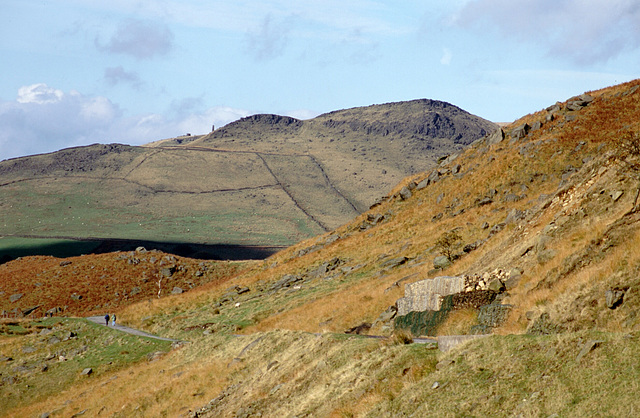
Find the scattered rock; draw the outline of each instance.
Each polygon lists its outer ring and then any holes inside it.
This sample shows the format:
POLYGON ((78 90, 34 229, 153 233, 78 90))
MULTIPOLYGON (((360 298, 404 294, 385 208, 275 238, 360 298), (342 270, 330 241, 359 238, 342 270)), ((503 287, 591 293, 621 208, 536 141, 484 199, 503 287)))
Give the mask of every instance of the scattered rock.
POLYGON ((366 334, 371 328, 372 324, 365 322, 361 324, 349 329, 344 332, 347 334, 356 334, 358 335, 362 334, 366 334))
POLYGON ((499 279, 495 278, 497 279, 492 280, 488 285, 488 290, 490 290, 496 293, 500 293, 506 290, 505 284, 499 279))
POLYGON ((64 260, 60 262, 59 265, 63 267, 66 266, 71 265, 72 263, 72 262, 68 260, 64 260))
POLYGON ((491 145, 499 143, 503 141, 505 136, 504 132, 501 127, 495 131, 495 132, 488 136, 486 141, 487 145, 491 145))
POLYGON ((388 308, 377 318, 375 322, 378 323, 378 322, 382 322, 382 323, 391 321, 397 314, 398 310, 396 306, 394 305, 393 305, 388 308))
POLYGON ((23 316, 27 316, 34 312, 35 311, 41 306, 39 305, 32 307, 26 309, 22 311, 23 316))
POLYGON ((625 290, 621 289, 610 289, 605 292, 606 306, 610 309, 615 309, 623 303, 623 299, 625 294, 625 290))
POLYGON ((515 223, 526 218, 526 212, 515 208, 510 211, 505 220, 504 223, 507 224, 515 223))
POLYGON ((601 344, 605 342, 601 340, 589 340, 584 344, 577 357, 576 358, 576 362, 580 362, 581 359, 596 348, 601 344))
POLYGON ((531 126, 531 131, 535 131, 541 129, 543 125, 544 124, 540 121, 535 121, 531 126))
POLYGON ((402 256, 400 257, 394 258, 386 261, 381 264, 382 269, 383 268, 392 269, 397 267, 407 262, 409 258, 402 256))
POLYGON ((429 180, 426 178, 425 178, 416 185, 416 189, 417 191, 421 190, 425 188, 429 185, 429 180))
POLYGON ((61 339, 57 336, 54 335, 49 338, 47 342, 49 345, 53 345, 57 344, 61 342, 61 339))
POLYGON ((17 294, 12 294, 9 298, 10 302, 15 302, 22 298, 24 294, 22 293, 15 293, 17 294))
POLYGON ((526 123, 515 128, 510 132, 510 136, 515 139, 521 139, 525 137, 528 133, 530 129, 530 126, 526 123))
POLYGON ((403 200, 407 200, 412 197, 412 194, 408 187, 404 187, 400 190, 399 194, 399 197, 403 200))
POLYGON ((435 257, 433 261, 433 265, 434 269, 444 269, 448 267, 452 264, 448 257, 447 257, 443 255, 440 255, 435 257))
POLYGON ((568 100, 566 106, 567 110, 572 111, 577 111, 581 109, 591 103, 594 99, 593 97, 587 94, 581 94, 583 95, 573 97, 568 100))
POLYGON ((82 370, 81 375, 84 376, 88 376, 92 374, 93 372, 92 368, 89 367, 82 370))
POLYGON ((611 191, 610 194, 611 199, 615 202, 619 200, 621 198, 624 193, 625 192, 618 190, 614 190, 616 191, 611 191))
POLYGON ((175 286, 177 287, 174 287, 171 293, 172 294, 181 294, 183 293, 183 289, 179 287, 175 286))
POLYGON ((171 265, 173 266, 164 267, 160 269, 160 273, 165 277, 168 278, 172 276, 177 271, 177 267, 175 265, 171 265))
POLYGON ((482 206, 488 205, 493 203, 493 199, 489 197, 484 197, 480 199, 478 199, 475 203, 475 205, 479 207, 482 206))

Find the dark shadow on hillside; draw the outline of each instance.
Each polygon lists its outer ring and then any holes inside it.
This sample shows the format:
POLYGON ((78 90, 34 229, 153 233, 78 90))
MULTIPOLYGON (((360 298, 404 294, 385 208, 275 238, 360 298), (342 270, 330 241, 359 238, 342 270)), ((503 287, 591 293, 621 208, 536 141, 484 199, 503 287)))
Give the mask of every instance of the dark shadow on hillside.
POLYGON ((247 260, 252 259, 259 260, 264 259, 284 248, 280 246, 251 246, 220 244, 204 244, 163 242, 140 240, 110 239, 88 239, 84 240, 68 239, 53 243, 49 242, 38 244, 38 238, 29 238, 29 245, 17 247, 0 248, 0 264, 4 263, 19 257, 38 255, 47 255, 61 258, 77 256, 85 254, 99 254, 118 251, 133 251, 140 246, 150 250, 154 249, 179 256, 205 260, 247 260))

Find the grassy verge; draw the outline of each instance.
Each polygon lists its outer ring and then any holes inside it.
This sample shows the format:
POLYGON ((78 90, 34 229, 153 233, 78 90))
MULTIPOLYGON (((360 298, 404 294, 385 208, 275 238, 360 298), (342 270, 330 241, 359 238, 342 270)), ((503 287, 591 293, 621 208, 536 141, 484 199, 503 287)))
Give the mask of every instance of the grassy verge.
POLYGON ((45 399, 74 385, 120 370, 147 358, 151 353, 168 351, 172 343, 133 336, 79 319, 51 318, 45 320, 16 322, 4 320, 0 326, 0 355, 3 359, 0 363, 0 395, 5 413, 9 413, 12 409, 45 399), (92 369, 91 375, 83 375, 82 371, 88 368, 92 369))

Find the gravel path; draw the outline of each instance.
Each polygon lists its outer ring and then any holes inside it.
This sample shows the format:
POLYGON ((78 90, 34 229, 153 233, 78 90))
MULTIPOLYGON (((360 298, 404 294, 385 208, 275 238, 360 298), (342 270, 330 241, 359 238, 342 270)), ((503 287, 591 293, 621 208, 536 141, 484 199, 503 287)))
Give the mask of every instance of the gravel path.
MULTIPOLYGON (((151 338, 159 340, 175 342, 179 342, 180 340, 162 337, 151 334, 135 329, 125 326, 121 325, 117 324, 114 326, 109 325, 109 328, 111 328, 134 335, 151 338)), ((105 326, 105 320, 104 316, 93 316, 91 317, 87 317, 86 319, 97 324, 105 326)))

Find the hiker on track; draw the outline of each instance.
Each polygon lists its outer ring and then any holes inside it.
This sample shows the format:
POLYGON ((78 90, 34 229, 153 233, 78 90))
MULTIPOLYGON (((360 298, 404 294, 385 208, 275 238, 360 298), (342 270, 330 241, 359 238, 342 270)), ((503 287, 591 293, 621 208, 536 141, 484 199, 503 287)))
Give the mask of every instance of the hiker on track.
POLYGON ((115 312, 112 317, 112 326, 116 327, 115 326, 116 322, 116 317, 115 312))
POLYGON ((109 326, 109 320, 110 316, 107 312, 107 315, 106 313, 104 317, 106 324, 104 325, 109 326))

